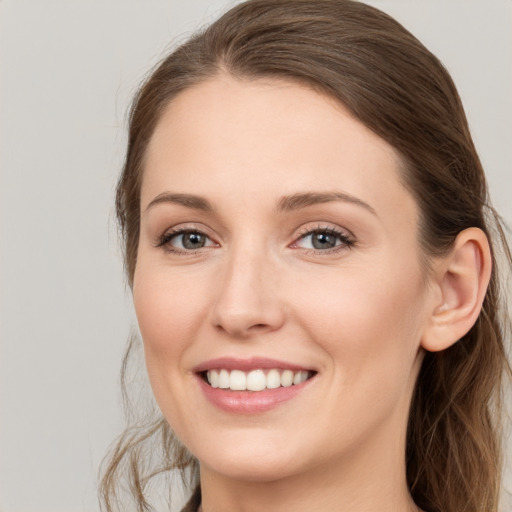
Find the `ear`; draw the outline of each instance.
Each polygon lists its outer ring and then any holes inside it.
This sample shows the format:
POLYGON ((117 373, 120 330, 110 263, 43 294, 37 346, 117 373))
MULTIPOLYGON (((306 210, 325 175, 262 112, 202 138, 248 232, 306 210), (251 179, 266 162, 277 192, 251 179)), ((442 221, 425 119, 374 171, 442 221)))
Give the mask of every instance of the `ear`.
POLYGON ((423 334, 421 345, 425 350, 433 352, 444 350, 462 338, 471 328, 479 316, 491 275, 492 261, 488 239, 484 232, 477 228, 468 228, 458 235, 448 255, 444 256, 435 262, 432 287, 433 307, 425 330, 423 334))

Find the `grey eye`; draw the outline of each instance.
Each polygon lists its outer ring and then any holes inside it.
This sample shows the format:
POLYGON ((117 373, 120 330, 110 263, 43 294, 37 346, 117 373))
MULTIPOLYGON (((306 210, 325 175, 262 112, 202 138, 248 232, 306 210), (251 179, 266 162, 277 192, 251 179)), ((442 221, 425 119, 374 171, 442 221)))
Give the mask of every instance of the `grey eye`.
POLYGON ((311 237, 311 243, 314 249, 329 249, 335 247, 337 244, 337 236, 333 234, 325 232, 315 232, 310 235, 311 237))
POLYGON ((347 246, 351 245, 350 241, 347 236, 339 232, 329 229, 316 229, 304 235, 296 242, 296 246, 306 249, 311 249, 320 251, 332 249, 336 247, 347 246))
POLYGON ((190 250, 199 249, 205 247, 207 243, 207 238, 204 234, 197 232, 186 232, 178 235, 173 239, 172 244, 173 246, 181 248, 190 250))

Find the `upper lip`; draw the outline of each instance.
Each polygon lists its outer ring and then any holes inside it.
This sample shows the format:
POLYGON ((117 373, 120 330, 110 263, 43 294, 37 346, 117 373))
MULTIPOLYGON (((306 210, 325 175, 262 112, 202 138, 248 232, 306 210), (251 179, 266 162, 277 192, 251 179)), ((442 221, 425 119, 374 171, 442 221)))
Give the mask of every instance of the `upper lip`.
POLYGON ((193 368, 193 372, 198 373, 213 369, 242 370, 246 372, 257 369, 279 369, 296 371, 307 370, 312 370, 312 368, 301 365, 274 359, 261 357, 242 358, 222 357, 205 361, 193 368))

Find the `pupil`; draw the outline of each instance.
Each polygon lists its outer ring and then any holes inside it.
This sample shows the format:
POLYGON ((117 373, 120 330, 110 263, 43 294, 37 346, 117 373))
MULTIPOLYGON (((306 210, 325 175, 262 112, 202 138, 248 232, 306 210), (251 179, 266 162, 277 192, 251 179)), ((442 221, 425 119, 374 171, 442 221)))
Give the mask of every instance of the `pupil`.
POLYGON ((322 249, 335 247, 336 243, 336 236, 326 233, 321 232, 313 234, 313 247, 316 249, 322 249))
POLYGON ((199 233, 187 233, 183 235, 183 246, 188 249, 195 249, 203 247, 205 243, 205 236, 199 233))

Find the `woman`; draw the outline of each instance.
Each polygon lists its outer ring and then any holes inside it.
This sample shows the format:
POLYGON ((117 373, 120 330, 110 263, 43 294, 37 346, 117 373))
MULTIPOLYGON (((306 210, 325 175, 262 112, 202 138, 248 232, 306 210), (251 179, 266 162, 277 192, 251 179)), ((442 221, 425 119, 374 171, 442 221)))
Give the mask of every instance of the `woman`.
POLYGON ((127 430, 114 449, 101 486, 106 510, 114 510, 121 474, 126 470, 137 510, 148 508, 148 487, 153 477, 179 467, 196 489, 184 511, 305 510, 475 512, 498 510, 501 463, 499 436, 500 383, 507 365, 504 342, 507 322, 500 298, 496 254, 502 249, 510 266, 510 254, 497 216, 489 203, 485 179, 455 87, 439 61, 399 24, 376 9, 353 1, 253 0, 238 6, 168 56, 143 85, 133 104, 127 158, 118 186, 117 211, 125 247, 125 263, 143 341, 149 380, 162 415, 127 430))

